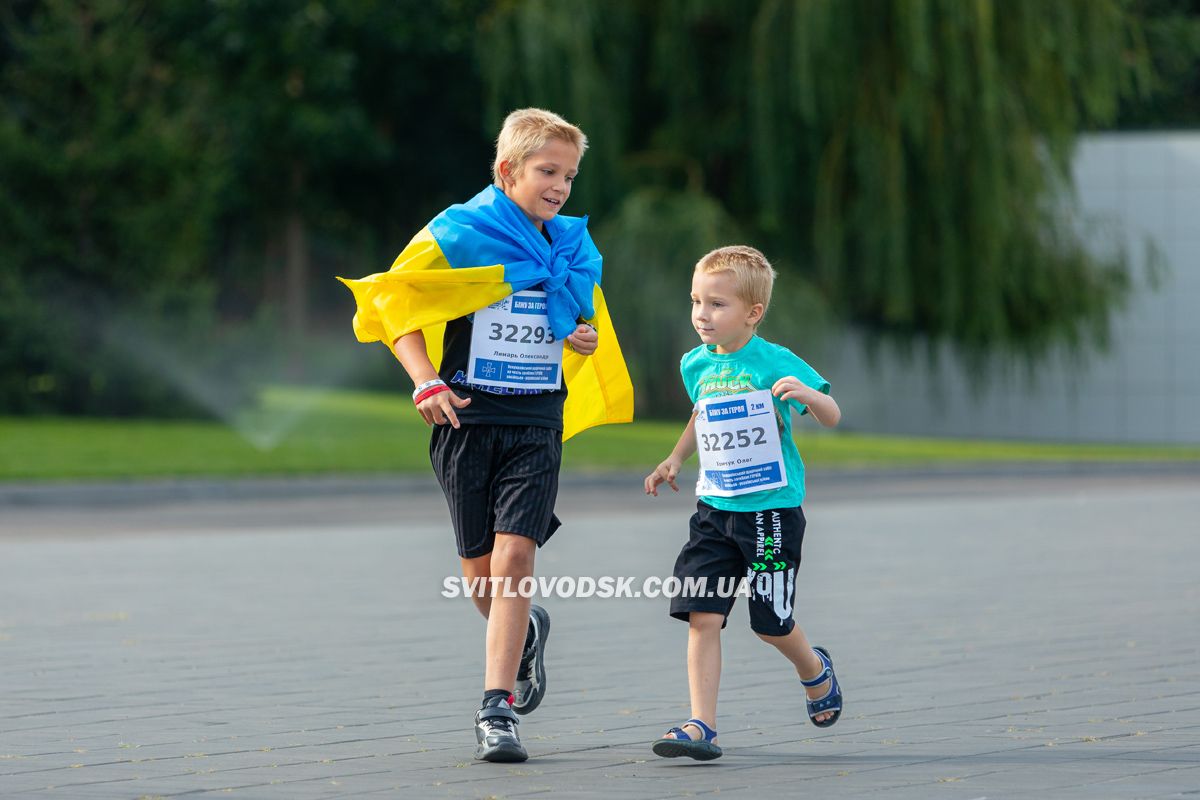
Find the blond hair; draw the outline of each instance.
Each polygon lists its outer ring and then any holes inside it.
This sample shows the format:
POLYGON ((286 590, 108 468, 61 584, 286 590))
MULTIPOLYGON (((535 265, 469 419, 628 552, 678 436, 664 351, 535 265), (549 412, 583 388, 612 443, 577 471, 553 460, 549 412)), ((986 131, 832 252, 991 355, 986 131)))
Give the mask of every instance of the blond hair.
POLYGON ((734 278, 736 295, 749 305, 763 304, 763 318, 770 302, 776 272, 762 252, 750 246, 736 245, 716 249, 708 253, 697 262, 694 272, 707 274, 729 272, 734 278))
POLYGON ((497 139, 496 146, 496 155, 492 170, 493 179, 496 186, 503 188, 499 164, 507 162, 509 176, 518 175, 529 157, 555 138, 577 147, 581 158, 588 146, 587 137, 579 128, 552 112, 536 108, 526 108, 511 112, 506 118, 497 139))

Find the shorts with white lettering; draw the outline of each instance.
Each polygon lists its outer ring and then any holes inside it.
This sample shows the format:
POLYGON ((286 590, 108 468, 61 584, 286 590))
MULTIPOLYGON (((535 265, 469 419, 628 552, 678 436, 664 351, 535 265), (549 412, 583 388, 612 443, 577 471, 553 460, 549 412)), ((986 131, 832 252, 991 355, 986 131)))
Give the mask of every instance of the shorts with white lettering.
MULTIPOLYGON (((724 511, 700 501, 690 523, 689 539, 682 549, 675 564, 674 575, 682 580, 694 577, 707 577, 709 586, 715 586, 720 578, 748 579, 750 583, 749 613, 752 630, 763 635, 785 636, 794 628, 793 611, 796 579, 806 522, 801 507, 752 511, 724 511)), ((722 614, 727 619, 737 597, 692 597, 676 596, 671 602, 670 615, 686 622, 693 611, 722 614)))

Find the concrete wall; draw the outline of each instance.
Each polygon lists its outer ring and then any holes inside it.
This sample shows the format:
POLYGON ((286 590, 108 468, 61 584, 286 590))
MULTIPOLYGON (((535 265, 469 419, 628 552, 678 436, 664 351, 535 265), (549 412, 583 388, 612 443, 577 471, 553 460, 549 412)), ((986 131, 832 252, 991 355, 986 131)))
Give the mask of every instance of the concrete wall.
POLYGON ((960 366, 950 357, 941 358, 937 367, 920 354, 908 365, 887 354, 870 363, 854 333, 826 343, 815 365, 833 382, 835 393, 845 412, 848 429, 898 434, 1072 441, 1200 444, 1200 133, 1092 135, 1082 140, 1075 163, 1076 184, 1084 217, 1092 219, 1089 237, 1097 243, 1123 236, 1141 273, 1144 237, 1151 237, 1168 264, 1158 288, 1140 286, 1114 321, 1111 351, 1091 356, 1082 366, 1055 356, 1037 367, 1036 377, 996 365, 996 379, 977 397, 960 366))

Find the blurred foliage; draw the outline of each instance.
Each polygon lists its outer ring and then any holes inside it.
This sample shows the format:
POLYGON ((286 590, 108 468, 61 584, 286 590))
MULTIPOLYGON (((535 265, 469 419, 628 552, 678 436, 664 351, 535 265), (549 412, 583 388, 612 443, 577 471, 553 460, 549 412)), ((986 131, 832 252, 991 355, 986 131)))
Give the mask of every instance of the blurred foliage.
MULTIPOLYGON (((1145 94, 1151 76, 1139 25, 1130 5, 1112 0, 961 2, 957 0, 772 0, 736 5, 713 0, 670 0, 660 3, 537 0, 500 5, 486 20, 483 46, 500 68, 487 73, 490 113, 539 101, 562 111, 606 143, 606 149, 586 160, 579 191, 602 203, 648 185, 683 196, 716 198, 743 237, 784 265, 780 285, 796 284, 825 300, 833 316, 890 341, 947 341, 976 361, 998 350, 1035 357, 1054 345, 1081 346, 1103 340, 1111 312, 1131 284, 1125 252, 1095 253, 1085 249, 1069 206, 1070 154, 1078 130, 1114 124, 1120 100, 1145 94)), ((637 275, 659 270, 685 275, 703 248, 656 248, 640 242, 637 275)), ((659 202, 641 228, 675 230, 687 222, 671 218, 685 203, 659 202)))
POLYGON ((1197 0, 979 0, 759 0, 738 4, 707 0, 253 0, 11 0, 0 7, 0 412, 114 414, 222 414, 238 401, 247 377, 268 379, 280 364, 305 381, 404 383, 382 348, 355 348, 349 333, 350 297, 331 278, 377 271, 441 208, 475 194, 489 179, 493 137, 506 111, 525 104, 552 108, 584 127, 592 143, 567 213, 589 214, 606 259, 605 289, 639 390, 640 411, 665 412, 678 404, 677 357, 693 345, 686 300, 691 263, 712 247, 738 240, 760 245, 782 273, 763 333, 796 346, 845 321, 888 341, 947 341, 969 355, 1002 350, 1034 357, 1051 345, 1099 342, 1131 279, 1124 253, 1096 254, 1081 246, 1066 192, 1073 141, 1080 129, 1196 125, 1200 32, 1197 0), (315 344, 332 330, 346 347, 315 344))
POLYGON ((1142 21, 1145 45, 1149 53, 1152 71, 1148 96, 1143 98, 1131 98, 1122 104, 1117 126, 1127 129, 1195 129, 1200 127, 1200 0, 1135 0, 1132 9, 1142 21))
MULTIPOLYGON (((326 371, 308 363, 311 336, 334 322, 348 332, 348 305, 330 275, 360 273, 388 262, 420 221, 487 180, 490 146, 477 110, 482 102, 472 55, 474 20, 483 4, 469 0, 329 0, 314 3, 175 0, 154 3, 117 0, 17 0, 0 11, 0 411, 176 415, 214 412, 244 392, 244 376, 271 377, 262 367, 285 361, 303 378, 320 380, 326 371), (427 76, 457 75, 441 85, 427 76)), ((379 365, 380 359, 342 353, 340 361, 379 365)))
POLYGON ((215 283, 207 268, 225 173, 203 109, 211 102, 202 76, 183 75, 172 66, 174 51, 164 30, 115 0, 83 4, 62 0, 49 0, 39 4, 19 3, 4 16, 4 61, 0 66, 0 230, 3 288, 0 298, 0 407, 7 410, 124 413, 153 408, 166 414, 179 407, 161 381, 147 380, 120 355, 103 347, 105 326, 114 310, 147 319, 170 320, 180 338, 211 326, 215 283))

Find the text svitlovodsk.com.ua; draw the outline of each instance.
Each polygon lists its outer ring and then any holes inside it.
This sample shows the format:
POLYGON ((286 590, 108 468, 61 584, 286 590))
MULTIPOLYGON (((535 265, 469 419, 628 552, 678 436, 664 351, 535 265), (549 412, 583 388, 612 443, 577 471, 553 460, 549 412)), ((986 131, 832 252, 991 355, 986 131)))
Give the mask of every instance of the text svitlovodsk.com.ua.
POLYGON ((515 597, 610 598, 672 598, 676 597, 707 598, 751 597, 751 578, 747 576, 741 578, 723 577, 710 580, 706 577, 690 577, 682 579, 672 576, 664 578, 653 576, 641 579, 633 577, 613 577, 529 576, 519 579, 495 576, 470 578, 456 576, 444 578, 442 596, 447 598, 489 596, 515 597))

